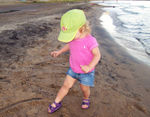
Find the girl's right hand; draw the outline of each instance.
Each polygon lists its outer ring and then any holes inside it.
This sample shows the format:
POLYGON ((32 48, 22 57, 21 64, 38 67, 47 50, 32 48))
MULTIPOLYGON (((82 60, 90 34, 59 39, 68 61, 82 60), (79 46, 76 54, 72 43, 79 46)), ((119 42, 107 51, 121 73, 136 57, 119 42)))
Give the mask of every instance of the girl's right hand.
POLYGON ((53 53, 52 51, 50 55, 53 57, 56 57, 60 55, 61 54, 60 51, 53 51, 53 53))

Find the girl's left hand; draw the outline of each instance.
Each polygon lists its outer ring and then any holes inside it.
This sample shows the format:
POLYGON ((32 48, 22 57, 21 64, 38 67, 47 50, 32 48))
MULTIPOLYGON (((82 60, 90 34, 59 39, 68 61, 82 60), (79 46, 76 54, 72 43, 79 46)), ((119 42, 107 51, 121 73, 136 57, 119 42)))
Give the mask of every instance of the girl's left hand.
POLYGON ((80 65, 81 68, 83 72, 87 73, 91 70, 89 66, 85 65, 80 65))

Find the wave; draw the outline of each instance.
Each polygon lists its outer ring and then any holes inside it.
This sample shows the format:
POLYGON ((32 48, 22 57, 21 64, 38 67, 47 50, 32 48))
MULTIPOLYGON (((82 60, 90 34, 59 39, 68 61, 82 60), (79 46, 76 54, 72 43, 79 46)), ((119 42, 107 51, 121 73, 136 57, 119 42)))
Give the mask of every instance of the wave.
MULTIPOLYGON (((104 8, 105 12, 100 19, 103 22, 101 22, 105 29, 111 34, 115 41, 125 48, 129 53, 138 59, 150 65, 150 23, 147 22, 150 17, 149 10, 150 12, 150 7, 147 7, 147 1, 145 6, 144 2, 143 4, 134 4, 131 2, 125 4, 108 2, 107 6, 112 4, 117 6, 119 6, 114 8, 108 7, 110 8, 104 8)), ((148 2, 149 3, 150 5, 150 2, 148 2)))

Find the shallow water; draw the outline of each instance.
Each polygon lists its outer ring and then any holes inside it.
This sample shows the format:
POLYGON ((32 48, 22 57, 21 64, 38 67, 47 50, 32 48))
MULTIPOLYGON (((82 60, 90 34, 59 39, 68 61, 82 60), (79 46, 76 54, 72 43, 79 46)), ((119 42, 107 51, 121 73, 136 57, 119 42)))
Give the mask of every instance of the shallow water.
POLYGON ((133 56, 139 60, 145 63, 150 65, 150 20, 149 22, 150 16, 150 1, 121 1, 117 2, 115 1, 99 2, 97 1, 98 4, 108 6, 115 6, 113 7, 106 7, 102 9, 106 11, 107 12, 104 12, 102 16, 100 18, 102 26, 109 32, 116 42, 120 44, 122 46, 133 56))

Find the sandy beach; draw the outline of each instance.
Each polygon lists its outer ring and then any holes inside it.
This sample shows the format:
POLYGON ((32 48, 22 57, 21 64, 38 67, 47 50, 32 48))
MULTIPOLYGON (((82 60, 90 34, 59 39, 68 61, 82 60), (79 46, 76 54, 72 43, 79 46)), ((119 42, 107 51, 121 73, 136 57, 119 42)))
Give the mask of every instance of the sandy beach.
POLYGON ((103 12, 100 6, 94 4, 84 3, 52 3, 42 4, 44 3, 36 3, 32 4, 4 5, 0 5, 0 117, 77 117, 150 117, 150 67, 140 62, 128 54, 124 49, 114 42, 114 41, 101 25, 99 18, 103 12), (95 87, 91 89, 91 107, 87 110, 81 110, 82 93, 79 87, 79 83, 77 82, 70 91, 63 101, 63 107, 58 111, 51 115, 47 113, 47 108, 54 100, 58 91, 62 85, 69 65, 69 53, 65 53, 57 58, 53 58, 49 55, 51 51, 60 49, 65 44, 58 41, 57 39, 60 29, 60 19, 63 13, 74 8, 78 8, 84 10, 85 13, 92 29, 92 35, 95 36, 99 43, 102 56, 101 60, 96 68, 95 79, 95 87))

